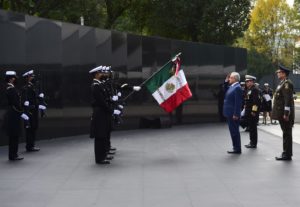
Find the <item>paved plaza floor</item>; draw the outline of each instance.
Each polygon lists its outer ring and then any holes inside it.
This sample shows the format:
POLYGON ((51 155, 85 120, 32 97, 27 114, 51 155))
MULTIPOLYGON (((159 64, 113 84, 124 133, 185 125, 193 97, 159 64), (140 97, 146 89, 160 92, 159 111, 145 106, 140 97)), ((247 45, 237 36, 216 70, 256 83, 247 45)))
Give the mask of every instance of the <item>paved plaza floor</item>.
MULTIPOLYGON (((228 130, 225 124, 201 124, 197 125, 173 126, 173 128, 153 130, 137 130, 113 132, 113 145, 119 149, 111 165, 98 165, 94 164, 93 141, 86 135, 37 142, 42 151, 34 153, 24 153, 24 145, 20 144, 20 150, 25 159, 18 162, 7 162, 7 146, 0 147, 0 207, 147 207, 251 207, 295 207, 300 205, 300 145, 294 142, 294 154, 293 161, 287 162, 275 161, 274 157, 280 154, 282 149, 281 131, 275 132, 279 125, 271 126, 259 126, 259 143, 257 149, 247 149, 243 147, 242 155, 230 155, 225 152, 232 148, 228 130)), ((242 132, 242 145, 249 143, 248 133, 242 132)), ((300 124, 293 129, 299 134, 300 124)))

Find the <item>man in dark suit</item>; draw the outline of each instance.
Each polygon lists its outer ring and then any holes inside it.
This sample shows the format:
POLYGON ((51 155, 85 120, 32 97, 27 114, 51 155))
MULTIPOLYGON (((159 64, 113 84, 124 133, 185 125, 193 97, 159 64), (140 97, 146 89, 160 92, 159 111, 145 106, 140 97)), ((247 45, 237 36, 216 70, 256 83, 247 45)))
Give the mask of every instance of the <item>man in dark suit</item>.
POLYGON ((240 79, 240 75, 236 72, 232 72, 229 78, 229 82, 230 86, 227 91, 225 95, 223 110, 224 117, 226 117, 231 137, 233 146, 233 150, 227 151, 228 153, 233 154, 241 154, 241 144, 239 128, 239 124, 241 112, 243 93, 242 89, 239 83, 240 79))

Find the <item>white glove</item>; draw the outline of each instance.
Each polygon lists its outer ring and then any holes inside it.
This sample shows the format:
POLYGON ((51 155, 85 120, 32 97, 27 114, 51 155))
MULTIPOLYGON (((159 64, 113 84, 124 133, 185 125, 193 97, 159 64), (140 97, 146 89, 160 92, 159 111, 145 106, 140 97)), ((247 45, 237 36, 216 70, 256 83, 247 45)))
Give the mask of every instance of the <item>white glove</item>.
POLYGON ((119 108, 122 109, 125 107, 122 105, 118 105, 119 108))
POLYGON ((40 93, 39 96, 40 98, 44 98, 44 93, 40 93))
POLYGON ((245 110, 244 108, 241 112, 241 117, 245 116, 245 110))
POLYGON ((112 99, 114 101, 118 101, 118 96, 113 96, 112 99))
POLYGON ((24 113, 22 113, 21 116, 21 118, 27 121, 29 120, 29 117, 24 113))
POLYGON ((141 89, 141 87, 139 86, 133 86, 133 90, 136 91, 140 91, 141 89))
POLYGON ((120 112, 122 111, 115 109, 113 112, 114 115, 118 115, 122 113, 120 112))
POLYGON ((25 101, 24 104, 24 106, 29 106, 29 101, 25 101))
POLYGON ((117 94, 120 98, 122 94, 121 93, 121 92, 118 92, 117 94))
POLYGON ((43 105, 39 105, 39 109, 42 110, 46 110, 46 106, 43 105))
POLYGON ((122 85, 121 88, 124 88, 128 86, 128 84, 126 83, 122 85))

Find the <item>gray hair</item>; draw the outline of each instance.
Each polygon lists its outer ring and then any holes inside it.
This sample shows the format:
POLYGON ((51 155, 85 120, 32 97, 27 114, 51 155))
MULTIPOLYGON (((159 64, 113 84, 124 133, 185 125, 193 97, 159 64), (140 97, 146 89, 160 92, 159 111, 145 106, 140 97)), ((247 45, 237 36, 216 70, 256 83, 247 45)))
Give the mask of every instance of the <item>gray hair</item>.
POLYGON ((237 72, 232 72, 230 76, 233 76, 238 83, 240 80, 240 74, 237 72))

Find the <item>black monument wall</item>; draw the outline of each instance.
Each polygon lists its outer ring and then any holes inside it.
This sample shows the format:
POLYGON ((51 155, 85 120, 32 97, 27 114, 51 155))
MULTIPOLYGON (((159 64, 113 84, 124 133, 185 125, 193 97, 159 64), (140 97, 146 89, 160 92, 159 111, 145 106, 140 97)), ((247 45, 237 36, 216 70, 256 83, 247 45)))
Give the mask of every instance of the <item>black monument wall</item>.
MULTIPOLYGON (((247 53, 245 49, 167 39, 156 37, 148 37, 59 22, 0 10, 0 80, 1 84, 0 95, 0 124, 2 125, 3 115, 6 105, 6 98, 4 92, 4 75, 6 70, 15 70, 20 77, 18 87, 22 86, 23 82, 21 76, 27 70, 34 69, 42 83, 41 88, 45 94, 48 104, 47 117, 41 120, 39 138, 50 138, 80 134, 88 134, 89 118, 91 114, 90 101, 90 86, 91 78, 87 72, 97 65, 110 65, 114 71, 118 73, 119 82, 139 85, 171 58, 175 54, 182 52, 183 67, 193 94, 192 98, 183 104, 182 111, 182 123, 217 120, 217 97, 218 85, 223 82, 224 78, 228 72, 235 71, 245 74, 247 53)), ((150 93, 144 87, 139 93, 135 93, 128 99, 124 116, 124 122, 121 128, 138 128, 140 117, 154 117, 168 116, 155 102, 150 93)), ((1 144, 6 143, 6 137, 1 130, 1 144)))

